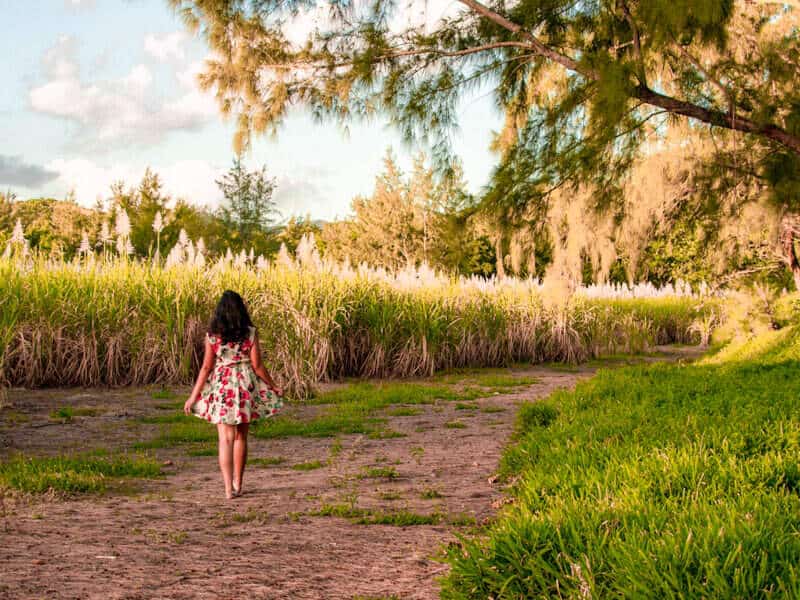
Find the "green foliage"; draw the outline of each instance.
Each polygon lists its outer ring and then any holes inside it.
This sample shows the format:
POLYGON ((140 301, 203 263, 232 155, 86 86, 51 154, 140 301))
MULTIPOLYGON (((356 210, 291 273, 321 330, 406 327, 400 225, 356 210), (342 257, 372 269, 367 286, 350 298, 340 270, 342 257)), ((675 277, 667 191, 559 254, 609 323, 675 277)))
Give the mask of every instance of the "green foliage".
POLYGON ((99 225, 101 216, 93 211, 71 203, 48 198, 35 198, 24 201, 8 199, 4 194, 0 199, 0 231, 11 233, 17 219, 21 221, 26 238, 31 247, 63 256, 68 259, 72 258, 81 241, 82 230, 94 231, 99 225))
MULTIPOLYGON (((292 216, 288 220, 280 232, 277 236, 277 240, 286 245, 288 251, 294 253, 304 235, 314 234, 316 240, 323 229, 319 223, 311 219, 309 214, 305 218, 292 216)), ((324 251, 324 245, 317 241, 318 251, 324 251)))
POLYGON ((502 472, 519 478, 512 491, 514 503, 479 537, 468 539, 447 554, 452 570, 444 584, 442 598, 503 598, 565 596, 661 598, 695 597, 756 598, 798 595, 800 588, 794 566, 800 557, 800 545, 793 533, 800 526, 797 465, 800 458, 800 430, 796 416, 800 381, 798 329, 768 333, 705 364, 639 366, 601 372, 571 392, 557 392, 544 404, 534 403, 521 410, 516 441, 503 455, 502 472), (535 406, 550 406, 550 411, 534 411, 535 406))
POLYGON ((276 211, 272 197, 275 190, 275 180, 267 176, 265 166, 258 170, 248 171, 241 162, 241 157, 237 156, 228 172, 217 183, 224 195, 224 201, 219 210, 219 216, 223 224, 231 230, 234 234, 229 242, 234 249, 258 248, 261 253, 269 244, 276 211))
POLYGON ((467 194, 460 167, 454 169, 454 177, 437 180, 432 169, 426 166, 422 154, 415 159, 412 172, 406 176, 399 168, 391 151, 387 151, 384 161, 384 170, 376 177, 375 188, 370 197, 356 197, 352 203, 353 219, 324 224, 320 237, 327 257, 342 261, 347 259, 357 264, 364 263, 397 271, 409 265, 425 263, 459 274, 490 274, 494 271, 492 251, 487 251, 486 240, 465 226, 473 204, 472 198, 467 194))

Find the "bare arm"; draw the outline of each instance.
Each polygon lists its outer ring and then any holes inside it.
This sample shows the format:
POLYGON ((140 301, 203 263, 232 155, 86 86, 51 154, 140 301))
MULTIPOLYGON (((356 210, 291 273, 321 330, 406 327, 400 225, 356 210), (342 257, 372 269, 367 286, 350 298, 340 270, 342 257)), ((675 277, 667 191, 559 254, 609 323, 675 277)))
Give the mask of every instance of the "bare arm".
POLYGON ((265 382, 274 392, 280 396, 284 393, 282 391, 277 385, 265 368, 263 364, 260 347, 260 344, 257 333, 255 333, 252 348, 251 346, 250 357, 251 364, 257 376, 265 382))
POLYGON ((205 341, 204 358, 196 382, 188 399, 184 405, 184 411, 187 415, 191 413, 191 408, 195 403, 213 368, 215 360, 214 352, 210 341, 207 335, 205 341))

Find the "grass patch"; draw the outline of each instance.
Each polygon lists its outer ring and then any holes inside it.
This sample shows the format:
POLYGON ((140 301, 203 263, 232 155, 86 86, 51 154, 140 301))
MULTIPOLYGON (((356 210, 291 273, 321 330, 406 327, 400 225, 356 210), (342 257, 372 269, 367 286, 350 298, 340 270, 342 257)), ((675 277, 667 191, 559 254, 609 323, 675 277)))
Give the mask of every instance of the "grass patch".
POLYGON ((216 456, 218 453, 218 448, 209 446, 204 446, 200 447, 192 448, 186 450, 187 455, 192 457, 209 456, 216 456))
POLYGON ((333 459, 337 457, 341 454, 343 447, 341 439, 337 438, 330 444, 329 450, 330 458, 333 459))
POLYGON ((370 439, 389 439, 407 437, 404 433, 389 429, 377 429, 369 433, 367 437, 370 439))
POLYGON ((311 461, 302 463, 298 463, 291 466, 292 470, 305 471, 309 471, 318 469, 323 467, 325 465, 318 460, 311 461))
POLYGON ((26 414, 22 412, 15 410, 6 408, 0 411, 0 418, 6 423, 10 425, 14 425, 26 423, 30 421, 30 417, 26 414))
POLYGON ((156 390, 151 393, 151 398, 155 399, 168 400, 176 398, 178 396, 170 390, 166 389, 162 389, 160 390, 156 390))
POLYGON ((400 406, 401 407, 392 408, 386 411, 385 415, 397 417, 410 416, 414 416, 424 413, 421 409, 412 407, 408 407, 400 406))
POLYGON ((257 421, 252 425, 250 431, 255 437, 265 439, 273 439, 297 436, 306 437, 334 437, 341 434, 368 434, 378 430, 385 420, 372 417, 368 413, 355 410, 348 410, 340 412, 332 411, 303 421, 290 416, 281 416, 273 419, 269 419, 265 422, 257 421))
POLYGON ((456 411, 457 410, 478 410, 478 405, 472 403, 468 403, 458 402, 455 406, 456 411))
POLYGON ((85 416, 95 416, 100 412, 99 409, 87 407, 77 407, 65 406, 51 412, 49 416, 51 420, 58 421, 65 423, 71 422, 74 417, 85 416))
POLYGON ((538 383, 539 379, 532 376, 518 375, 508 369, 474 369, 466 368, 449 370, 434 377, 434 381, 447 384, 463 384, 474 387, 487 388, 491 391, 501 391, 516 387, 526 386, 538 383))
POLYGON ((398 478, 400 476, 393 467, 372 467, 368 468, 364 468, 358 476, 359 479, 374 478, 380 478, 393 480, 398 478))
POLYGON ((183 411, 172 414, 160 414, 137 417, 136 421, 141 423, 152 424, 190 423, 194 422, 209 427, 213 425, 207 422, 201 421, 196 417, 184 415, 183 411))
POLYGON ((462 429, 467 427, 467 425, 462 422, 458 421, 451 421, 444 423, 444 428, 456 429, 462 429))
POLYGON ((287 460, 283 457, 260 457, 256 458, 248 459, 248 465, 259 467, 268 467, 283 464, 287 460))
POLYGON ((326 392, 309 401, 313 404, 357 405, 363 409, 373 411, 393 405, 405 405, 432 404, 438 400, 451 401, 474 398, 477 392, 473 390, 457 390, 450 386, 425 383, 391 382, 380 383, 366 382, 357 382, 344 387, 326 392))
POLYGON ((350 504, 325 504, 319 510, 307 513, 311 516, 328 516, 345 518, 356 524, 367 525, 384 525, 400 527, 446 524, 454 526, 470 525, 475 523, 474 518, 467 515, 448 515, 437 512, 426 514, 417 513, 406 510, 396 510, 388 511, 360 508, 350 504))
POLYGON ((502 407, 491 405, 488 405, 480 407, 480 412, 489 414, 503 412, 507 410, 502 407))
POLYGON ((437 499, 442 498, 445 496, 435 488, 428 488, 421 491, 419 496, 424 499, 437 499))
POLYGON ((391 501, 398 500, 402 498, 402 494, 398 492, 382 492, 379 497, 384 500, 391 501))
POLYGON ((442 598, 493 597, 515 598, 568 597, 623 598, 745 598, 800 597, 800 580, 796 572, 800 551, 800 420, 797 415, 800 395, 800 332, 793 330, 773 344, 755 340, 754 346, 733 349, 706 363, 642 365, 602 371, 570 392, 557 391, 547 401, 528 404, 520 410, 514 443, 503 453, 501 472, 516 482, 511 489, 515 500, 482 533, 447 551, 451 570, 443 583, 442 598))
POLYGON ((108 489, 111 480, 121 480, 127 478, 154 478, 161 475, 160 463, 151 457, 131 455, 108 455, 97 453, 48 457, 24 457, 17 455, 0 464, 0 485, 28 493, 42 493, 52 490, 57 492, 74 493, 100 493, 108 489))
POLYGON ((539 383, 539 379, 532 376, 525 376, 509 374, 486 374, 470 380, 477 385, 496 391, 501 391, 516 387, 520 387, 527 386, 539 383))
POLYGON ((181 416, 181 420, 173 421, 167 421, 162 427, 158 436, 152 439, 135 443, 133 448, 138 449, 170 448, 180 444, 209 442, 216 441, 218 437, 216 429, 210 424, 195 417, 181 416))

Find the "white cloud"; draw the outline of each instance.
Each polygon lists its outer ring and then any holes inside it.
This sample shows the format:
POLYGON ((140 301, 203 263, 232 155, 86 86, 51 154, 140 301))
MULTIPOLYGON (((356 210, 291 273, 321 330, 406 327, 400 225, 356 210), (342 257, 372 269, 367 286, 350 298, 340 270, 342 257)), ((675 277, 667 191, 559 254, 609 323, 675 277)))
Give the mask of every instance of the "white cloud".
POLYGON ((144 92, 148 86, 152 83, 153 79, 151 72, 145 65, 139 64, 132 68, 129 74, 122 78, 121 81, 124 87, 128 90, 134 93, 140 92, 144 92))
MULTIPOLYGON (((82 158, 70 159, 59 158, 52 161, 46 165, 47 169, 58 174, 55 185, 60 190, 74 189, 79 202, 88 206, 92 205, 98 197, 104 199, 110 198, 110 190, 112 183, 122 180, 126 186, 136 185, 141 179, 146 167, 123 163, 118 163, 107 166, 102 166, 90 160, 82 158)), ((153 165, 152 169, 161 177, 164 192, 175 199, 183 198, 195 205, 217 206, 222 196, 214 180, 221 177, 227 169, 201 160, 184 160, 165 165, 153 165)))
POLYGON ((70 10, 89 9, 95 7, 95 0, 64 0, 64 5, 66 9, 70 10))
MULTIPOLYGON (((104 200, 110 197, 110 190, 113 183, 121 180, 127 186, 134 186, 142 179, 146 166, 141 164, 117 163, 105 166, 84 158, 58 158, 44 165, 47 171, 57 177, 52 183, 53 193, 58 195, 74 188, 78 202, 89 207, 99 198, 104 200)), ((336 211, 336 203, 331 202, 331 187, 328 181, 330 173, 324 166, 303 166, 291 174, 279 173, 275 176, 277 188, 274 197, 277 208, 283 217, 311 215, 316 218, 333 218, 340 210, 336 211)), ((219 165, 203 160, 179 160, 173 163, 149 166, 161 178, 164 192, 174 199, 182 198, 195 205, 216 208, 222 200, 222 195, 216 183, 227 171, 230 165, 219 165)), ((257 168, 249 163, 247 168, 257 168)))
POLYGON ((145 36, 144 43, 144 48, 146 52, 161 62, 165 62, 171 59, 182 61, 185 57, 185 51, 183 46, 188 37, 184 31, 176 31, 171 33, 161 34, 149 34, 145 36))
POLYGON ((334 197, 334 187, 331 178, 334 174, 331 168, 323 164, 296 164, 289 173, 278 173, 276 179, 276 190, 273 198, 277 208, 283 218, 311 215, 315 218, 331 219, 341 212, 341 207, 334 197))
POLYGON ((110 167, 102 167, 87 159, 64 159, 60 158, 52 161, 46 165, 49 170, 57 172, 58 176, 56 183, 60 189, 68 190, 75 189, 77 201, 85 205, 92 205, 98 197, 104 199, 110 196, 110 188, 112 183, 119 180, 130 182, 135 181, 135 170, 129 165, 114 165, 110 167))
POLYGON ((154 77, 145 64, 137 64, 122 78, 90 83, 83 82, 77 58, 75 38, 62 37, 55 46, 47 51, 42 59, 48 81, 30 90, 29 97, 32 109, 41 113, 63 118, 79 125, 79 137, 85 145, 132 144, 155 144, 173 130, 197 130, 216 117, 216 107, 211 96, 200 91, 192 75, 201 68, 201 63, 193 63, 177 74, 180 96, 164 100, 162 92, 153 85, 154 77))
POLYGON ((182 160, 155 171, 162 177, 165 189, 176 198, 183 198, 195 205, 203 205, 216 208, 222 198, 222 195, 215 181, 223 176, 228 167, 217 166, 202 160, 182 160))

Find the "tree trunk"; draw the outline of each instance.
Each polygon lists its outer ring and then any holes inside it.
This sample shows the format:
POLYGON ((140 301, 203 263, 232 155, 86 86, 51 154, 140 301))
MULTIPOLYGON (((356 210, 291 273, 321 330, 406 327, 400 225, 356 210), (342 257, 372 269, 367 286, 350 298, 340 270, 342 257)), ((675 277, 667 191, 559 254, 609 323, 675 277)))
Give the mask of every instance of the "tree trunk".
POLYGON ((501 279, 505 277, 505 272, 503 252, 502 244, 503 240, 502 236, 498 235, 495 239, 496 268, 497 278, 501 279))
POLYGON ((795 243, 800 235, 800 216, 796 213, 788 212, 781 218, 781 225, 780 234, 784 260, 792 273, 796 289, 800 291, 800 261, 798 257, 795 243))

